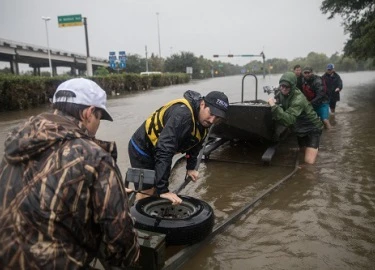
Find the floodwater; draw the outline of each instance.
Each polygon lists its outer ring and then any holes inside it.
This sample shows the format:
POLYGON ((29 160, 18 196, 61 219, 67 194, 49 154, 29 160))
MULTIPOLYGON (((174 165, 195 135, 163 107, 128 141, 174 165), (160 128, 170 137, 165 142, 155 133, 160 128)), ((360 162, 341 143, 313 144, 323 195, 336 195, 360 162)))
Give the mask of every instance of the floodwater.
MULTIPOLYGON (((340 73, 344 83, 344 87, 336 112, 330 119, 334 127, 332 130, 324 130, 316 164, 309 166, 301 165, 297 173, 223 232, 215 237, 186 262, 181 269, 375 269, 375 84, 375 72, 340 73)), ((292 136, 291 141, 280 146, 270 166, 263 166, 260 161, 262 152, 251 146, 237 145, 224 145, 211 154, 209 161, 201 164, 199 181, 188 185, 181 193, 199 198, 209 203, 214 209, 217 223, 221 222, 293 170, 295 163, 295 140, 292 136)), ((185 90, 191 89, 206 94, 212 90, 219 90, 227 93, 231 102, 240 101, 242 76, 235 76, 213 79, 137 93, 109 99, 108 106, 115 122, 102 121, 97 138, 116 141, 119 153, 118 163, 123 174, 130 165, 127 154, 127 144, 132 134, 151 112, 171 99, 180 98, 185 90)), ((3 153, 3 144, 7 133, 28 117, 49 109, 46 107, 27 111, 0 113, 0 152, 3 153)), ((262 86, 267 85, 276 86, 280 75, 272 75, 265 78, 258 77, 258 98, 267 100, 268 96, 262 92, 262 86)), ((185 175, 184 165, 182 161, 173 171, 170 187, 172 191, 181 184, 185 175)), ((255 99, 255 80, 248 76, 245 80, 245 99, 255 99)))

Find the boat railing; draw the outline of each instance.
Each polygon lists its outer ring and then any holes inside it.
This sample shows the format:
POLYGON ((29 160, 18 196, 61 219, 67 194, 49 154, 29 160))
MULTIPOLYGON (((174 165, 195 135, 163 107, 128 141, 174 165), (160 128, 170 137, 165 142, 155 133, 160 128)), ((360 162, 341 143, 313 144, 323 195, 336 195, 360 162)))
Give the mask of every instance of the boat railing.
POLYGON ((255 100, 258 100, 258 80, 256 75, 251 73, 248 73, 244 75, 242 79, 242 88, 241 99, 241 103, 245 102, 244 101, 244 81, 247 76, 253 76, 255 79, 255 100))

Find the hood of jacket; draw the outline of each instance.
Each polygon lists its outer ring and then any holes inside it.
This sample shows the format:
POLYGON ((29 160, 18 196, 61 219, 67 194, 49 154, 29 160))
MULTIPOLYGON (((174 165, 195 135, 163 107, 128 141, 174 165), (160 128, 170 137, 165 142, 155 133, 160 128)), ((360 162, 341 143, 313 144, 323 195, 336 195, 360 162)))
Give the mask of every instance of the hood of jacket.
POLYGON ((184 93, 183 97, 188 100, 192 107, 194 111, 195 117, 199 116, 198 115, 199 110, 200 106, 200 102, 202 99, 203 98, 200 93, 197 92, 192 90, 188 90, 184 93))
POLYGON ((49 148, 57 142, 78 138, 93 138, 88 135, 87 130, 82 123, 73 117, 66 115, 56 109, 54 113, 43 113, 37 116, 32 117, 21 126, 11 132, 8 136, 4 144, 4 157, 10 164, 14 164, 27 161, 49 148))
POLYGON ((292 95, 295 91, 297 87, 296 86, 297 82, 297 78, 295 74, 296 73, 290 72, 285 72, 281 77, 279 81, 279 83, 280 85, 283 81, 289 83, 291 85, 291 89, 288 95, 292 95))
POLYGON ((283 83, 281 82, 286 82, 290 84, 291 86, 291 88, 288 94, 287 95, 283 95, 280 90, 279 92, 276 99, 280 101, 278 103, 282 105, 284 108, 285 109, 289 107, 289 104, 296 92, 299 91, 296 85, 297 81, 297 79, 296 75, 292 72, 285 72, 281 77, 279 81, 279 84, 283 83))

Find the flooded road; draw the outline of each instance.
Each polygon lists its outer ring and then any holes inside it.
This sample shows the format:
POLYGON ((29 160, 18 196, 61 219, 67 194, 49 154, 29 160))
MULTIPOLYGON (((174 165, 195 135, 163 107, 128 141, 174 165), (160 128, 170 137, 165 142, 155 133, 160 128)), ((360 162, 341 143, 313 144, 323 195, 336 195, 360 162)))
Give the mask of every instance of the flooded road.
MULTIPOLYGON (((184 269, 375 269, 375 86, 375 71, 374 72, 340 73, 344 86, 336 114, 330 118, 334 128, 323 132, 320 149, 316 164, 312 166, 304 166, 275 192, 263 200, 258 205, 206 245, 184 265, 184 269)), ((199 198, 209 203, 214 209, 217 223, 221 222, 294 169, 296 140, 292 139, 290 143, 284 145, 277 151, 271 166, 265 167, 260 164, 261 153, 252 148, 241 145, 225 145, 210 155, 214 159, 200 165, 200 181, 188 185, 181 193, 199 198)), ((212 90, 224 91, 229 97, 230 102, 241 101, 241 75, 224 78, 218 78, 118 97, 109 99, 108 106, 115 122, 102 121, 97 138, 116 141, 119 153, 118 163, 123 175, 130 165, 127 155, 127 144, 132 134, 152 111, 171 99, 180 98, 185 90, 191 89, 206 94, 212 90)), ((0 113, 0 152, 3 153, 3 143, 8 132, 27 117, 49 109, 47 107, 29 111, 0 113)), ((262 85, 276 86, 280 75, 274 75, 264 78, 259 77, 258 98, 266 100, 270 97, 262 92, 262 85)), ((181 184, 185 176, 184 163, 177 166, 172 175, 170 187, 172 191, 181 184)), ((245 78, 245 99, 255 99, 254 79, 245 78)))

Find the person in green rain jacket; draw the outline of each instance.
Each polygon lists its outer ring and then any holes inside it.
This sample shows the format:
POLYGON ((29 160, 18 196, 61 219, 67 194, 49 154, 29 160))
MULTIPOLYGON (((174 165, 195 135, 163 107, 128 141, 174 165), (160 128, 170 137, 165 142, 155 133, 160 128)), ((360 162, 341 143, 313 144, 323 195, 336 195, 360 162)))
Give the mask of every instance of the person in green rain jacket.
POLYGON ((268 102, 271 108, 273 119, 282 125, 292 128, 294 132, 297 136, 299 147, 305 150, 305 155, 304 159, 306 163, 311 164, 315 163, 318 151, 321 133, 323 128, 323 124, 314 110, 311 104, 300 90, 296 86, 297 80, 295 74, 292 72, 286 72, 281 77, 279 81, 279 91, 275 98, 270 98, 268 102))

